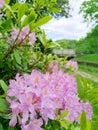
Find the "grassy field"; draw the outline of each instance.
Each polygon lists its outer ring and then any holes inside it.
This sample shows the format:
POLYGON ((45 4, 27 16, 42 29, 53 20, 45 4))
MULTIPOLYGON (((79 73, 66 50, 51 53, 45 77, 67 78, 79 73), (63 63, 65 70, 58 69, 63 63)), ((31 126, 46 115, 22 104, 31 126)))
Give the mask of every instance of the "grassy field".
POLYGON ((90 54, 86 55, 75 58, 75 60, 82 61, 93 62, 98 63, 98 54, 90 54))
POLYGON ((82 71, 92 75, 98 78, 98 67, 91 66, 89 65, 79 64, 79 71, 82 71))

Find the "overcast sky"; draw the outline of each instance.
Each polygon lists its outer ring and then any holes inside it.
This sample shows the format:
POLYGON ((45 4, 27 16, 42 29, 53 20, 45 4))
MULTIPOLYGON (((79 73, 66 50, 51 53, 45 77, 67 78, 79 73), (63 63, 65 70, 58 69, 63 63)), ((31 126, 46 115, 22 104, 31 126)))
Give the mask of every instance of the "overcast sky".
POLYGON ((85 36, 90 29, 92 27, 87 23, 83 23, 83 19, 82 14, 79 14, 79 9, 81 5, 81 3, 85 0, 70 0, 70 5, 72 9, 70 12, 72 16, 71 18, 63 18, 65 17, 58 19, 60 20, 54 19, 53 19, 49 22, 46 24, 45 24, 43 28, 45 29, 47 34, 47 38, 51 38, 52 40, 67 39, 73 39, 71 40, 75 39, 77 40, 85 36))

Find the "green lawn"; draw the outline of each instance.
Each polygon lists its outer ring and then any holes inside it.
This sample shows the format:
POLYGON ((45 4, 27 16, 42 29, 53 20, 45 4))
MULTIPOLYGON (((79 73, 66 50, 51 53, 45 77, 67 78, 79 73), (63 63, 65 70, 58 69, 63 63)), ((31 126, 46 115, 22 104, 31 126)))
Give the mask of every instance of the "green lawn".
POLYGON ((79 71, 82 71, 92 75, 96 77, 97 79, 98 77, 98 67, 96 67, 88 65, 82 64, 77 65, 79 66, 79 71))
POLYGON ((87 55, 86 55, 75 58, 75 60, 82 61, 93 62, 97 62, 98 64, 98 54, 89 54, 87 55))

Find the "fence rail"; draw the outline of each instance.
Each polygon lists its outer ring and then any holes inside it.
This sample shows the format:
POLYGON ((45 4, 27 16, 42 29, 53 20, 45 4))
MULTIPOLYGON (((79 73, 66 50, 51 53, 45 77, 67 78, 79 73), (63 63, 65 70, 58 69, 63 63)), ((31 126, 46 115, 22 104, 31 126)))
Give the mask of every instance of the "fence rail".
POLYGON ((94 62, 83 61, 75 60, 80 64, 84 64, 93 66, 98 67, 98 63, 94 62))

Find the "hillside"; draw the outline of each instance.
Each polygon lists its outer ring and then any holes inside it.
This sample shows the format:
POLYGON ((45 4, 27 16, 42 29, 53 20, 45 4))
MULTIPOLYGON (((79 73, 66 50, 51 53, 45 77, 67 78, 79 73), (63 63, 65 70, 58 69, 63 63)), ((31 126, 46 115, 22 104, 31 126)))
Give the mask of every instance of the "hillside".
POLYGON ((61 39, 63 40, 59 40, 55 41, 59 44, 60 44, 61 48, 66 49, 75 49, 76 47, 76 40, 71 40, 61 39))

